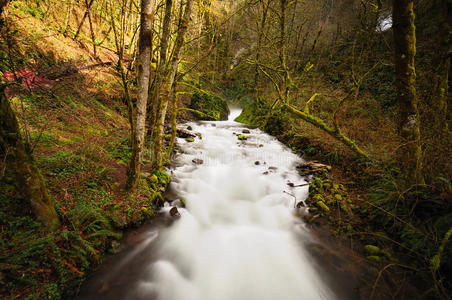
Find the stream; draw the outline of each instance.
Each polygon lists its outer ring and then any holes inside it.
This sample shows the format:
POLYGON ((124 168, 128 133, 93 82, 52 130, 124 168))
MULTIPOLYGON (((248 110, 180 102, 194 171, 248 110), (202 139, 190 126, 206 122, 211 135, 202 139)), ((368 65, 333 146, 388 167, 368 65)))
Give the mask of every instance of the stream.
MULTIPOLYGON (((331 272, 331 266, 308 250, 320 243, 298 215, 295 204, 305 200, 308 195, 308 186, 295 187, 307 182, 297 173, 296 165, 304 161, 275 138, 261 131, 233 121, 241 112, 237 109, 232 109, 229 120, 220 122, 191 122, 179 126, 184 130, 189 126, 203 137, 190 142, 178 137, 178 145, 184 152, 178 155, 171 170, 172 176, 168 197, 173 203, 165 203, 161 215, 127 236, 123 242, 124 249, 116 255, 110 256, 96 273, 82 286, 78 299, 144 299, 167 300, 242 300, 355 299, 354 289, 355 284, 345 273, 331 272), (172 206, 178 206, 179 218, 175 219, 168 216, 172 206), (238 136, 244 129, 248 129, 247 140, 239 141, 238 136), (186 202, 186 207, 182 209, 182 202, 186 202)), ((303 206, 298 213, 304 212, 303 206)))

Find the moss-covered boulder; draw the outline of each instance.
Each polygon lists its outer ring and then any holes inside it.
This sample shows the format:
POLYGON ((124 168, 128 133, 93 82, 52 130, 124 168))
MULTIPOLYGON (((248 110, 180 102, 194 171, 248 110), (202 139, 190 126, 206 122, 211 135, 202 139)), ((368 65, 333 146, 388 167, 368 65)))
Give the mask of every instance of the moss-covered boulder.
POLYGON ((207 116, 197 116, 202 120, 227 120, 230 112, 227 104, 225 100, 218 96, 200 91, 198 91, 193 94, 189 108, 202 112, 207 116))

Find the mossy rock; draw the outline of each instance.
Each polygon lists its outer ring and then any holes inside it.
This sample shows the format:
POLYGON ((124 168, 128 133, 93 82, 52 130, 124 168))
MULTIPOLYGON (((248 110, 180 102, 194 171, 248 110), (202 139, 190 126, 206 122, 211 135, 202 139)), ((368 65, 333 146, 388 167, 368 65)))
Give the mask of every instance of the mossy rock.
POLYGON ((266 122, 264 126, 264 130, 271 135, 276 136, 283 134, 281 133, 289 132, 290 130, 290 125, 288 120, 288 116, 283 113, 283 112, 276 110, 271 113, 266 122))
POLYGON ((197 116, 202 120, 227 120, 230 112, 227 104, 225 100, 218 96, 201 91, 198 91, 193 94, 189 108, 202 112, 209 117, 203 117, 197 116))
POLYGON ((187 138, 184 140, 190 143, 195 141, 194 138, 187 138))
POLYGON ((239 136, 238 134, 238 139, 241 140, 247 140, 247 137, 245 135, 241 134, 239 136))

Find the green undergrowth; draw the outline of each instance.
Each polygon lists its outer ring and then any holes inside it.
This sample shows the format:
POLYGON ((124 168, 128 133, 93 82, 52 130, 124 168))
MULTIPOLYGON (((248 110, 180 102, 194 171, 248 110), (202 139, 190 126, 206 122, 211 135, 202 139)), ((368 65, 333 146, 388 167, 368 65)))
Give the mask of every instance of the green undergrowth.
MULTIPOLYGON (((230 111, 227 104, 225 100, 219 96, 208 93, 202 90, 198 90, 192 95, 191 99, 190 108, 201 112, 210 117, 209 119, 214 120, 227 120, 230 111)), ((202 119, 207 119, 205 118, 199 118, 202 119)))
MULTIPOLYGON (((29 206, 23 198, 18 187, 14 186, 13 182, 7 183, 9 177, 8 171, 0 185, 0 229, 0 295, 5 299, 13 298, 36 299, 69 299, 76 294, 82 282, 93 268, 102 262, 103 256, 111 250, 112 241, 120 239, 122 230, 131 226, 138 226, 154 214, 154 210, 163 200, 163 195, 170 180, 170 176, 164 172, 156 171, 142 177, 139 193, 131 198, 119 193, 119 187, 114 176, 114 167, 104 165, 103 155, 107 155, 102 148, 94 146, 73 150, 61 150, 45 156, 38 156, 37 163, 46 179, 47 185, 55 199, 55 204, 63 226, 53 233, 45 232, 40 223, 36 222, 29 206)), ((128 152, 122 149, 119 153, 128 152)))

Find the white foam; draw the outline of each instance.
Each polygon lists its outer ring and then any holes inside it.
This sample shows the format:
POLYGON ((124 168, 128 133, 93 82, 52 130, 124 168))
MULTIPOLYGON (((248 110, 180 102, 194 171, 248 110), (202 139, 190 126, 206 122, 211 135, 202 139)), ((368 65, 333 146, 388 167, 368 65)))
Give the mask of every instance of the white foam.
MULTIPOLYGON (((178 165, 173 171, 172 188, 186 200, 186 209, 179 209, 182 217, 163 234, 159 255, 162 259, 151 266, 148 279, 138 285, 140 294, 157 293, 159 300, 256 300, 335 299, 334 295, 323 282, 313 266, 309 257, 300 242, 300 233, 309 241, 310 237, 308 232, 300 228, 300 221, 293 216, 295 196, 297 202, 307 198, 308 187, 290 188, 287 183, 301 184, 306 182, 297 173, 295 165, 302 160, 274 138, 256 129, 251 129, 247 141, 239 141, 234 133, 241 134, 244 125, 234 122, 231 116, 230 121, 218 122, 189 123, 194 132, 202 133, 202 139, 196 138, 193 144, 181 139, 177 141, 185 153, 177 157, 178 165), (195 158, 202 159, 204 163, 196 166, 191 162, 195 158)), ((233 118, 239 113, 233 109, 233 118)))

